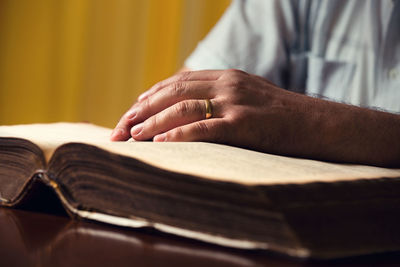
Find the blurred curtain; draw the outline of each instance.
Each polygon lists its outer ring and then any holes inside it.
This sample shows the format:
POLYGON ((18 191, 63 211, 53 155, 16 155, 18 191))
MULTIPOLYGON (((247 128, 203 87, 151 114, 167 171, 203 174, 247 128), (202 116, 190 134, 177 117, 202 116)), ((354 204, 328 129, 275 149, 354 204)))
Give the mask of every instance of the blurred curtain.
POLYGON ((172 74, 181 66, 184 59, 194 48, 196 44, 216 22, 230 2, 229 0, 0 0, 0 124, 10 124, 57 121, 87 121, 111 127, 116 123, 120 116, 134 101, 139 94, 156 82, 172 74))

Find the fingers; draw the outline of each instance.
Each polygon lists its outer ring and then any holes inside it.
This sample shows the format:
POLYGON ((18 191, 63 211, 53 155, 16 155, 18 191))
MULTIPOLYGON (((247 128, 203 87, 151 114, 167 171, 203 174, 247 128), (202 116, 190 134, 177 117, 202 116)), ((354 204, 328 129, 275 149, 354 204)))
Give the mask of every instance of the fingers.
POLYGON ((130 131, 131 127, 134 125, 134 121, 137 115, 135 109, 136 104, 129 110, 123 115, 114 129, 111 135, 110 140, 113 141, 124 141, 128 140, 131 136, 130 131))
POLYGON ((122 141, 130 138, 130 129, 136 124, 144 121, 150 117, 175 104, 188 99, 195 99, 212 98, 215 96, 213 91, 214 85, 214 81, 188 81, 184 82, 175 82, 170 84, 141 102, 138 102, 129 109, 121 118, 113 132, 110 139, 113 141, 122 141))
MULTIPOLYGON (((195 122, 200 121, 205 119, 206 109, 205 100, 187 100, 178 103, 174 105, 151 117, 142 123, 136 125, 131 129, 131 133, 132 137, 136 140, 148 140, 161 133, 166 132, 177 127, 195 122)), ((214 117, 215 119, 219 111, 214 109, 214 117)))
POLYGON ((216 80, 223 74, 224 70, 203 70, 201 71, 187 71, 178 73, 171 77, 156 84, 148 90, 143 93, 138 97, 138 101, 140 102, 146 99, 163 88, 171 84, 176 82, 195 81, 211 81, 216 80))
POLYGON ((213 91, 214 85, 214 81, 190 81, 188 82, 177 82, 173 83, 139 103, 135 109, 137 109, 137 116, 135 119, 136 122, 143 121, 153 115, 175 104, 185 100, 194 99, 192 100, 208 98, 210 99, 215 97, 215 93, 213 91))
POLYGON ((225 125, 224 120, 220 118, 212 119, 198 121, 188 124, 170 130, 166 132, 155 136, 153 140, 156 142, 163 142, 167 141, 171 142, 196 141, 200 141, 219 142, 227 140, 226 134, 229 130, 225 125))
POLYGON ((137 124, 143 122, 158 113, 182 101, 190 99, 210 99, 214 98, 216 93, 214 89, 216 80, 220 78, 225 72, 224 70, 206 70, 202 71, 190 71, 180 73, 160 82, 139 97, 140 101, 131 107, 121 118, 114 130, 110 139, 113 141, 121 141, 129 139, 131 135, 131 128, 137 124))

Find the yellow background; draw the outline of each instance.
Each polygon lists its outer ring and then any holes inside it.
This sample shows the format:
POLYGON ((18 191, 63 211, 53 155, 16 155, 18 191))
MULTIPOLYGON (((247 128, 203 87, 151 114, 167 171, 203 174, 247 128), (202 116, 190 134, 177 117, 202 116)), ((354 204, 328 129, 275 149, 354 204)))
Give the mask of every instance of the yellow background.
POLYGON ((138 95, 156 82, 169 76, 181 67, 183 61, 216 22, 230 2, 229 0, 0 0, 0 124, 11 124, 62 121, 87 121, 106 126, 112 127, 127 108, 134 102, 138 95))

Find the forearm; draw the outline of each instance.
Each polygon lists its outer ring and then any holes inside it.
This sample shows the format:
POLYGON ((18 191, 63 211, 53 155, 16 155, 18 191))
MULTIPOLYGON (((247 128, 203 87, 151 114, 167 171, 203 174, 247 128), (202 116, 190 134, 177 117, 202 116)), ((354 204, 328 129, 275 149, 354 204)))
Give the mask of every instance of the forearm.
MULTIPOLYGON (((298 122, 294 122, 292 131, 295 136, 291 137, 292 143, 284 145, 292 145, 297 156, 340 162, 356 163, 389 167, 400 167, 400 115, 338 103, 307 97, 301 100, 303 104, 298 106, 300 116, 302 116, 298 122)), ((287 146, 283 149, 290 149, 287 146)))

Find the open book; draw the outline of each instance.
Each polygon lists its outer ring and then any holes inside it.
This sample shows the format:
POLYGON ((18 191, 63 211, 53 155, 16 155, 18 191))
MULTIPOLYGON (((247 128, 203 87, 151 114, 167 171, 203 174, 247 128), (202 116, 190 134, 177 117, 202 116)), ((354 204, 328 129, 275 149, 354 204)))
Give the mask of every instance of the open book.
POLYGON ((151 227, 164 232, 231 247, 250 249, 268 249, 299 257, 330 258, 396 250, 400 249, 400 170, 357 165, 337 164, 271 155, 223 145, 201 143, 109 142, 110 129, 83 123, 56 123, 8 126, 0 126, 0 204, 4 206, 16 206, 21 203, 36 183, 45 183, 53 189, 70 215, 126 227, 151 227))

